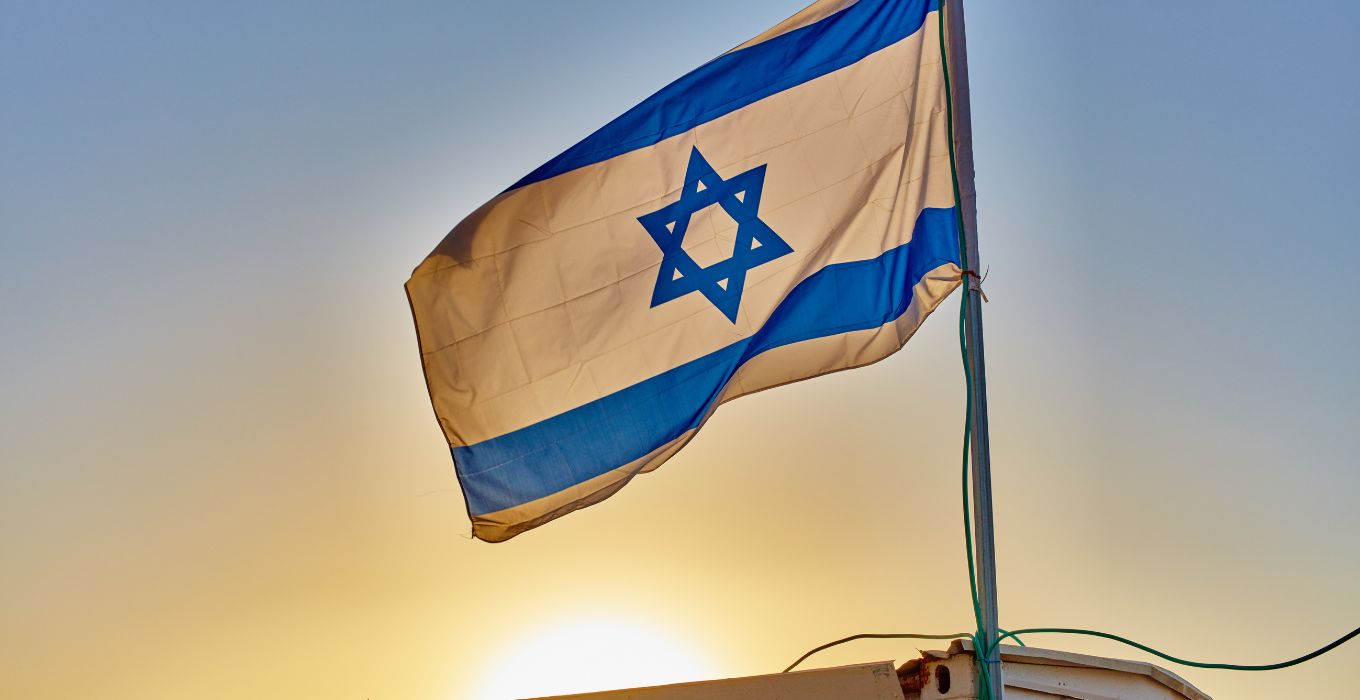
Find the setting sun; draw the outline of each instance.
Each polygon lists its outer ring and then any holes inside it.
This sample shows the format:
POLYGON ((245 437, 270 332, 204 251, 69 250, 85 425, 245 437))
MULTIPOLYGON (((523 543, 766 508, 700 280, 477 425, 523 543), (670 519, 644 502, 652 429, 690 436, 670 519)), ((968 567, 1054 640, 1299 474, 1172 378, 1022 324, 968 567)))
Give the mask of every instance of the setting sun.
POLYGON ((505 645, 505 651, 485 668, 473 700, 506 700, 707 679, 716 676, 713 665, 691 646, 659 628, 633 620, 581 617, 542 626, 505 645))

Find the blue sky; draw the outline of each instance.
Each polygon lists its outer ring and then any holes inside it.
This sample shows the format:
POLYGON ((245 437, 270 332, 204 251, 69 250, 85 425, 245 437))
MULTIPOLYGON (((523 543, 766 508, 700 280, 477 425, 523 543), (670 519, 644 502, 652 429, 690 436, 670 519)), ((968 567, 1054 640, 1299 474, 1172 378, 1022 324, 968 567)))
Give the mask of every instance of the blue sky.
MULTIPOLYGON (((534 636, 534 619, 611 609, 669 630, 712 657, 712 674, 776 671, 805 648, 867 628, 966 627, 954 458, 962 407, 950 304, 892 361, 735 402, 673 463, 612 501, 502 547, 470 542, 450 464, 425 396, 402 282, 461 216, 663 84, 800 9, 786 0, 503 2, 474 3, 12 3, 0 10, 0 72, 6 86, 0 138, 0 319, 9 330, 0 352, 0 608, 9 621, 0 643, 24 670, 3 680, 15 695, 212 696, 468 697, 491 658, 534 636), (825 521, 850 522, 865 535, 849 543, 826 534, 825 521), (918 558, 891 555, 925 531, 918 558), (755 493, 763 506, 759 523, 740 520, 755 493)), ((1353 211, 1360 180, 1360 6, 1338 1, 1306 4, 969 0, 968 22, 988 340, 1003 626, 1066 624, 1106 628, 1188 656, 1249 662, 1290 658, 1355 626, 1360 477, 1351 437, 1360 409, 1354 351, 1360 334, 1360 230, 1353 211)), ((1302 669, 1249 678, 1207 671, 1184 674, 1219 697, 1330 696, 1360 683, 1353 648, 1302 669)), ((912 656, 910 647, 848 648, 828 662, 912 656)), ((1136 656, 1092 641, 1044 639, 1052 647, 1136 656)))

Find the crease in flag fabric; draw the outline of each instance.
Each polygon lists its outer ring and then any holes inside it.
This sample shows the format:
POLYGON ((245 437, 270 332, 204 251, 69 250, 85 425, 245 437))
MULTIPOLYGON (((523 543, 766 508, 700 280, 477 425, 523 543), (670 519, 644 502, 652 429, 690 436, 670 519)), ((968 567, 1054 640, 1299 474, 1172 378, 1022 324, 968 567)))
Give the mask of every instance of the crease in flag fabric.
POLYGON ((961 273, 936 1, 932 0, 824 0, 684 76, 535 170, 459 223, 416 269, 406 284, 431 401, 450 448, 476 538, 497 542, 609 497, 636 475, 657 468, 685 445, 723 402, 746 394, 880 360, 901 348, 930 313, 960 284, 961 273))

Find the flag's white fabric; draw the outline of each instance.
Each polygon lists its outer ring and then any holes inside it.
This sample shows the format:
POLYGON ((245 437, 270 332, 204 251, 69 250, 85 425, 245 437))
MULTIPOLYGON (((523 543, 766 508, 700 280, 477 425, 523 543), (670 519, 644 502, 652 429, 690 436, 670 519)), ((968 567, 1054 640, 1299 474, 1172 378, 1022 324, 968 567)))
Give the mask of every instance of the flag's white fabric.
POLYGON ((611 495, 636 474, 653 469, 683 447, 722 401, 773 386, 879 360, 897 350, 961 279, 937 8, 932 0, 823 0, 763 35, 703 65, 532 173, 461 222, 414 272, 407 284, 431 398, 450 447, 477 538, 497 542, 611 495))

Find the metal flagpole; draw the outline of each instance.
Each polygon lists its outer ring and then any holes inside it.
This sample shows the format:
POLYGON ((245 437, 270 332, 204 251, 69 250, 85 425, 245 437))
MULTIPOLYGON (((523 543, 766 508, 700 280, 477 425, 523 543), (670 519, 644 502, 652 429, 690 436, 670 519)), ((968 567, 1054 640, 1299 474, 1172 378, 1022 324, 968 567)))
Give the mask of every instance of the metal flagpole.
MULTIPOLYGON (((991 647, 999 637, 996 586, 994 532, 993 527, 986 383, 981 295, 975 291, 966 295, 967 308, 965 332, 968 362, 972 372, 971 461, 975 556, 979 602, 982 615, 980 635, 982 642, 991 647)), ((964 27, 963 0, 947 0, 944 13, 953 111, 956 166, 967 259, 972 276, 966 270, 964 282, 976 291, 976 273, 980 270, 976 221, 976 198, 971 133, 966 45, 964 27)), ((991 681, 993 699, 1000 700, 1005 692, 998 649, 992 648, 989 654, 977 649, 981 663, 985 664, 991 681)))

